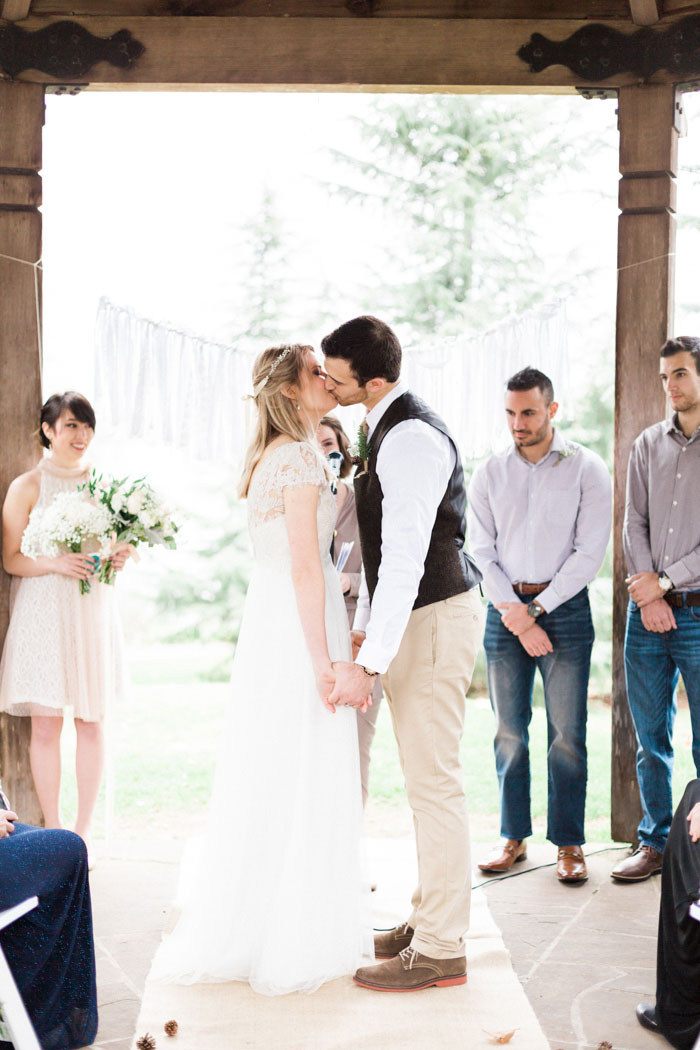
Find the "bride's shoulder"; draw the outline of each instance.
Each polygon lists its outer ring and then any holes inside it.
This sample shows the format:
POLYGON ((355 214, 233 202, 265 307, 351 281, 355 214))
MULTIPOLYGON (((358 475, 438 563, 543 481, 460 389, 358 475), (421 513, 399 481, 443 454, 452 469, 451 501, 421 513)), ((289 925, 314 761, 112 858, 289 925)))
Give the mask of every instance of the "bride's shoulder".
POLYGON ((265 451, 256 468, 255 474, 282 474, 287 475, 300 472, 316 474, 323 469, 320 451, 310 441, 298 441, 286 437, 271 443, 265 451))

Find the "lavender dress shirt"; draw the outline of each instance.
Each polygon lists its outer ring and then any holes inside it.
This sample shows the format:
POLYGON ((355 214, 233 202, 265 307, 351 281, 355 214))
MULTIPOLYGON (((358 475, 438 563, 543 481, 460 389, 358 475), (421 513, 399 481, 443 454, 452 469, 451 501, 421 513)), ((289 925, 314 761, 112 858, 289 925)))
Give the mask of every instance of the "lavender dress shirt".
POLYGON ((673 418, 656 424, 644 430, 634 443, 630 456, 627 483, 627 496, 623 535, 624 554, 630 574, 647 571, 666 572, 677 591, 700 590, 700 427, 687 439, 679 427, 675 413, 673 418))
POLYGON ((548 613, 577 593, 593 580, 602 563, 610 533, 612 513, 612 488, 609 472, 599 455, 565 438, 555 429, 550 450, 537 464, 530 464, 512 444, 506 451, 495 454, 477 468, 470 483, 468 498, 468 526, 470 550, 484 576, 483 587, 493 605, 521 600, 513 588, 514 583, 550 583, 536 599, 548 613))

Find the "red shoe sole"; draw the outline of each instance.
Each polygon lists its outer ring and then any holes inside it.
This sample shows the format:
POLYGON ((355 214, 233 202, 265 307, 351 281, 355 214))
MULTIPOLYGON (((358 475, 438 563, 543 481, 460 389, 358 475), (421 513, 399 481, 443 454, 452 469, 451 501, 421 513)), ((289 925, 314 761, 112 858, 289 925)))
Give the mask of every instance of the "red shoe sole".
POLYGON ((378 985, 367 983, 353 976, 353 980, 357 985, 368 989, 392 993, 402 993, 415 991, 430 987, 446 987, 463 985, 467 983, 467 974, 459 976, 432 980, 409 988, 397 988, 378 985))

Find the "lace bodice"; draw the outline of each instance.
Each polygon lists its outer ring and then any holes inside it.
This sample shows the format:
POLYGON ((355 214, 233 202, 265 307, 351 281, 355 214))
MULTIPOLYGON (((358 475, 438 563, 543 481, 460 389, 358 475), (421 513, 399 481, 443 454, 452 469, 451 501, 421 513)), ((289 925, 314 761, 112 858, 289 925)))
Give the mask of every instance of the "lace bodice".
POLYGON ((256 467, 248 495, 248 523, 256 562, 292 564, 284 513, 284 488, 315 484, 319 491, 317 518, 319 551, 322 556, 329 554, 336 517, 336 505, 320 453, 309 442, 292 442, 278 446, 256 467))

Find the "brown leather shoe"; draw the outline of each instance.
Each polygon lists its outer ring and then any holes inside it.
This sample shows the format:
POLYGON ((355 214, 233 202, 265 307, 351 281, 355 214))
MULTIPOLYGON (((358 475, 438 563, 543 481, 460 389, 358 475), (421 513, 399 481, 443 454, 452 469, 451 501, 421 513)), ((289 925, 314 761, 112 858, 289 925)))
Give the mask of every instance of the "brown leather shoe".
POLYGON ((525 840, 520 841, 508 839, 503 845, 495 848, 484 861, 478 864, 479 869, 485 872, 491 872, 498 873, 508 871, 515 862, 523 860, 527 857, 525 840))
POLYGON ((642 881, 647 879, 651 876, 660 873, 662 868, 662 853, 650 846, 641 844, 633 854, 625 859, 612 870, 611 877, 623 881, 642 881))
POLYGON ((352 979, 363 988, 391 992, 408 992, 433 986, 442 987, 466 984, 466 957, 435 960, 422 955, 411 947, 407 947, 396 957, 378 965, 359 968, 352 979))
POLYGON ((374 940, 375 956, 379 959, 389 959, 399 955, 401 951, 408 947, 414 934, 414 929, 407 922, 387 931, 375 931, 374 940))
POLYGON ((556 874, 558 879, 563 882, 578 882, 585 881, 588 877, 585 859, 581 848, 578 844, 573 846, 559 847, 556 868, 556 874))

